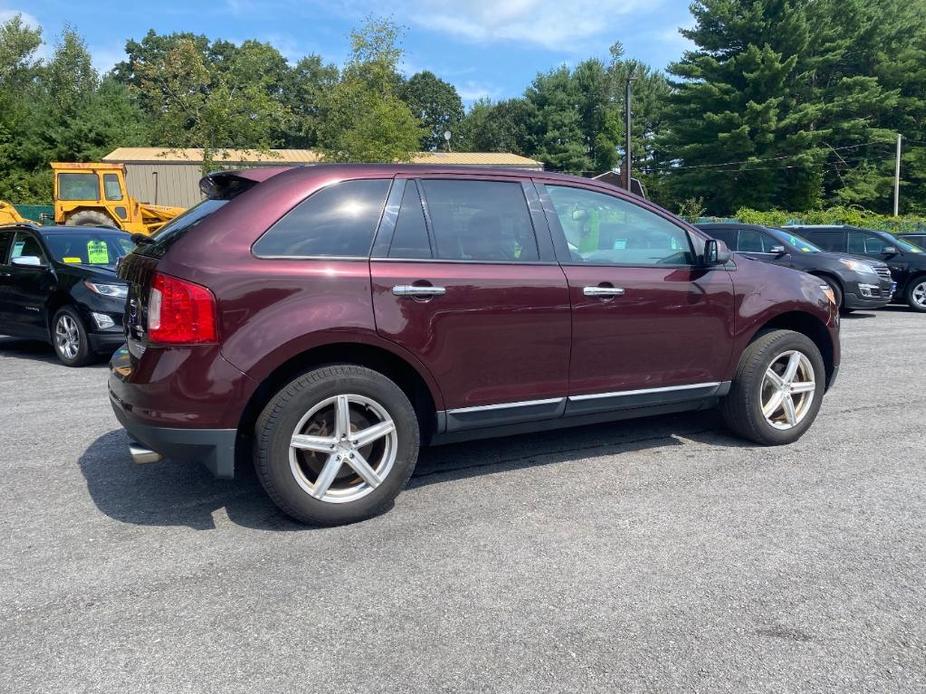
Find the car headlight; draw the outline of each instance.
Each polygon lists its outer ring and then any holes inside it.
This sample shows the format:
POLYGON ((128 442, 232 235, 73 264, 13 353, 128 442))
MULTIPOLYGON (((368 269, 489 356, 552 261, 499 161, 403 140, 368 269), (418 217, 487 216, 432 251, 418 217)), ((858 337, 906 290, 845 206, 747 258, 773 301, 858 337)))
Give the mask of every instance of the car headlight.
POLYGON ((91 291, 102 296, 119 299, 123 299, 127 297, 128 288, 126 285, 116 284, 97 283, 86 279, 83 284, 91 291))
POLYGON ((864 274, 878 275, 876 271, 871 265, 857 260, 845 258, 840 258, 839 262, 846 266, 851 270, 864 274))

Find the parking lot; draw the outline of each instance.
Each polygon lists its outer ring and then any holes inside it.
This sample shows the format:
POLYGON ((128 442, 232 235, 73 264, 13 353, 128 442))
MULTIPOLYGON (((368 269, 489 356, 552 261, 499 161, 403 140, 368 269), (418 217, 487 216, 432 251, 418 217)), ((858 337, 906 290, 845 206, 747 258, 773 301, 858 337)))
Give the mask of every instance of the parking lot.
POLYGON ((923 366, 926 317, 898 308, 844 319, 842 372, 809 434, 790 447, 763 450, 726 435, 714 413, 688 414, 431 449, 391 513, 359 525, 309 530, 286 520, 263 493, 255 478, 217 482, 200 466, 170 463, 134 466, 106 397, 106 366, 70 370, 57 363, 49 347, 0 337, 0 469, 3 478, 0 511, 0 691, 433 691, 842 690, 911 691, 926 688, 926 376, 923 366))

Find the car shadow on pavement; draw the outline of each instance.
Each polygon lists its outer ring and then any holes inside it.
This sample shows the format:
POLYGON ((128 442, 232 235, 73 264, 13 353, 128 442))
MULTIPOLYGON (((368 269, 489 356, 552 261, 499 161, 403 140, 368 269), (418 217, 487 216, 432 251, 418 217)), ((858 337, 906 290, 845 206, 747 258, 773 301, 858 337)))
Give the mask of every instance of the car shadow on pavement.
MULTIPOLYGON (((20 357, 63 366, 57 357, 51 344, 38 340, 29 340, 4 336, 0 336, 0 357, 20 357)), ((98 361, 82 368, 90 368, 107 366, 108 358, 100 357, 98 361)))
MULTIPOLYGON (((78 462, 92 500, 101 512, 114 519, 128 524, 162 526, 184 526, 199 530, 215 529, 214 513, 222 510, 231 522, 244 527, 263 530, 312 530, 287 518, 272 504, 249 465, 236 480, 216 480, 202 465, 169 461, 139 466, 132 462, 127 452, 128 438, 122 429, 104 434, 88 447, 78 462)), ((417 469, 408 485, 409 489, 466 478, 526 468, 540 468, 549 464, 581 462, 589 458, 670 446, 681 446, 686 438, 701 444, 729 447, 744 447, 750 445, 727 434, 715 410, 624 421, 501 438, 446 445, 422 450, 417 469)))

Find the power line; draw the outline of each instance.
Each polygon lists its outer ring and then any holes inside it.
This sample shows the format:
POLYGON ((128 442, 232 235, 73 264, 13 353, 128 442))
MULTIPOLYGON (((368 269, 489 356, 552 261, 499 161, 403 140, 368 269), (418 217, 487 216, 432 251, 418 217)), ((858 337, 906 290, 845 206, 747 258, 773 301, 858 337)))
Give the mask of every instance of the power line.
MULTIPOLYGON (((671 171, 687 169, 717 168, 742 164, 755 164, 765 162, 779 161, 789 159, 806 156, 806 153, 791 154, 769 157, 719 163, 671 166, 665 167, 671 171)), ((842 151, 877 145, 892 145, 894 142, 882 141, 874 141, 870 142, 831 148, 827 151, 842 151)))

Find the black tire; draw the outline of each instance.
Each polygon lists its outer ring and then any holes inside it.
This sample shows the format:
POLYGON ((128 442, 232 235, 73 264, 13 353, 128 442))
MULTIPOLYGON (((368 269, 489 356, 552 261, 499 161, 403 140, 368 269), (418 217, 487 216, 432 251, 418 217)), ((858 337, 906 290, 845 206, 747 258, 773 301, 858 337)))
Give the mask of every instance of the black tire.
MULTIPOLYGON (((270 497, 282 511, 294 519, 307 524, 328 526, 352 523, 372 517, 389 509, 413 472, 417 460, 419 445, 419 426, 414 408, 405 394, 395 383, 378 372, 355 365, 332 365, 311 371, 294 380, 277 393, 266 406, 256 422, 255 433, 255 468, 259 479, 270 497), (305 478, 301 484, 290 462, 290 442, 302 418, 313 409, 330 398, 347 394, 370 399, 386 412, 395 425, 395 438, 381 444, 395 451, 394 461, 380 483, 356 500, 334 503, 313 497, 302 485, 307 481, 317 486, 321 471, 312 469, 319 476, 313 481, 305 478)), ((350 488, 351 479, 363 489, 369 488, 346 460, 346 452, 345 461, 331 486, 333 490, 338 483, 350 488)), ((330 458, 321 453, 305 453, 312 458, 297 458, 304 471, 309 464, 324 466, 330 458)), ((352 402, 350 414, 353 432, 356 418, 365 416, 363 409, 352 402)))
POLYGON ((68 305, 58 310, 53 318, 51 325, 51 339, 57 357, 65 365, 71 367, 81 367, 91 362, 96 356, 90 349, 87 331, 82 319, 76 310, 68 305), (76 345, 72 341, 76 341, 76 345))
POLYGON ((825 366, 819 350, 813 341, 803 334, 788 330, 772 330, 758 334, 743 352, 729 394, 722 400, 720 408, 724 419, 729 428, 739 436, 760 444, 769 446, 789 444, 799 439, 813 423, 819 410, 825 388, 825 366), (778 429, 768 422, 762 412, 761 396, 760 392, 766 372, 779 355, 792 350, 804 353, 813 368, 815 386, 812 399, 802 419, 790 429, 778 429))
POLYGON ((918 301, 915 295, 921 291, 926 292, 926 274, 913 279, 909 282, 905 292, 905 300, 911 309, 917 312, 926 312, 926 297, 918 301))
POLYGON ((85 210, 76 213, 68 218, 65 223, 68 226, 82 226, 105 227, 117 228, 111 217, 101 212, 90 210, 85 210))

